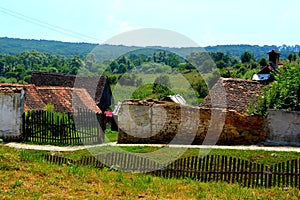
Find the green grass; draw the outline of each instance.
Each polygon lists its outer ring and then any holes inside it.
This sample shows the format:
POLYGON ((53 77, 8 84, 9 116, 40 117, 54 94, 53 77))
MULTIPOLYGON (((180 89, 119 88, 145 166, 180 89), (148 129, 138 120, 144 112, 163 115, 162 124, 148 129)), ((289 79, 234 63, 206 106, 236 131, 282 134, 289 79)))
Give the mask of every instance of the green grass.
POLYGON ((200 199, 300 199, 300 193, 299 189, 287 187, 285 188, 247 188, 243 187, 238 184, 229 184, 222 182, 214 182, 204 183, 187 179, 167 179, 141 174, 130 173, 111 171, 108 169, 101 170, 89 167, 69 165, 58 165, 46 163, 39 159, 35 159, 33 155, 46 153, 40 151, 18 150, 3 146, 0 146, 0 196, 4 199, 104 199, 200 199), (5 163, 5 167, 3 169, 3 163, 5 163))
POLYGON ((107 129, 105 133, 105 138, 104 143, 115 142, 117 141, 118 137, 118 132, 116 131, 112 131, 108 129, 107 129))

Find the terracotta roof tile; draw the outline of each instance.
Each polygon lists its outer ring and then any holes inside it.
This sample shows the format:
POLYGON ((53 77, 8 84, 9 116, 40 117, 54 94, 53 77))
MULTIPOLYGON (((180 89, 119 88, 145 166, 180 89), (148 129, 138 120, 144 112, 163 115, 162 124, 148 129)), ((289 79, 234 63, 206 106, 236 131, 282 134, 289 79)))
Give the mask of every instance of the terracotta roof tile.
POLYGON ((29 85, 24 85, 25 95, 25 99, 24 110, 44 110, 46 105, 43 101, 35 85, 31 84, 27 84, 29 85))
POLYGON ((21 84, 14 84, 4 83, 0 83, 0 93, 16 93, 20 92, 23 88, 23 85, 21 84))
POLYGON ((239 112, 243 113, 248 109, 249 103, 254 101, 256 97, 260 95, 264 86, 264 85, 256 81, 242 79, 224 78, 220 78, 218 82, 212 87, 209 94, 200 105, 200 107, 204 107, 209 108, 213 107, 216 108, 224 107, 230 110, 235 110, 239 112), (211 96, 213 96, 213 102, 217 102, 212 106, 211 96))
POLYGON ((31 83, 36 85, 37 86, 60 86, 81 88, 85 88, 92 98, 94 98, 96 103, 99 104, 104 88, 108 81, 106 76, 80 76, 65 74, 52 73, 40 72, 33 72, 31 78, 31 83))
POLYGON ((93 99, 89 94, 84 88, 75 88, 56 86, 39 86, 41 87, 36 87, 40 97, 46 106, 48 104, 53 104, 54 106, 54 110, 60 112, 72 112, 75 108, 75 110, 79 108, 84 108, 92 110, 97 113, 101 113, 101 111, 95 103, 93 99))

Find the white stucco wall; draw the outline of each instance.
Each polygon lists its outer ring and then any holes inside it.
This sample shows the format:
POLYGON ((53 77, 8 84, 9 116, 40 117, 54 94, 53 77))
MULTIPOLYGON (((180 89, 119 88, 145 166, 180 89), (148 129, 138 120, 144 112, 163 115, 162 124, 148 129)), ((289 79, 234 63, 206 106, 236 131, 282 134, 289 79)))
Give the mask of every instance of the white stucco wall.
POLYGON ((270 131, 267 137, 270 140, 275 142, 292 143, 296 143, 300 144, 300 112, 287 111, 279 110, 269 110, 268 120, 269 126, 270 131))
POLYGON ((22 118, 22 114, 24 110, 24 106, 23 91, 22 92, 14 93, 0 93, 0 138, 15 137, 21 136, 22 118))

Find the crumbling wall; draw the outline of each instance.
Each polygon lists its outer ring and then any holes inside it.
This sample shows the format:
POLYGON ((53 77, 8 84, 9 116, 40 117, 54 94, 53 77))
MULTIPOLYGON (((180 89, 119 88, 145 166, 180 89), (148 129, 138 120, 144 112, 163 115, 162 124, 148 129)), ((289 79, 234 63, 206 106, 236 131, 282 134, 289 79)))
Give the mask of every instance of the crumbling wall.
POLYGON ((267 131, 265 124, 265 119, 261 116, 251 115, 253 116, 243 115, 231 110, 221 109, 205 109, 197 107, 185 106, 176 103, 166 102, 152 102, 141 101, 137 102, 126 102, 121 105, 118 118, 119 132, 118 143, 134 143, 187 144, 226 144, 230 145, 237 144, 252 144, 260 141, 264 141, 266 137, 267 131))

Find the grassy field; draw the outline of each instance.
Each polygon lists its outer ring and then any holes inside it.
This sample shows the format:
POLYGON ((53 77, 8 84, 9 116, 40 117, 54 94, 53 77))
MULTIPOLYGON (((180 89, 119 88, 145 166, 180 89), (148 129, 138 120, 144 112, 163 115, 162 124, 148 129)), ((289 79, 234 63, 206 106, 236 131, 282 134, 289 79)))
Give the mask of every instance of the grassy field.
MULTIPOLYGON (((200 78, 201 80, 201 75, 197 72, 189 72, 191 73, 181 74, 182 73, 166 74, 169 76, 170 82, 170 88, 168 88, 176 94, 179 94, 183 95, 188 102, 189 103, 194 105, 198 105, 199 101, 196 96, 196 95, 191 87, 191 83, 199 81, 200 78)), ((132 99, 132 97, 135 91, 137 91, 139 87, 131 86, 122 86, 118 84, 114 85, 112 90, 115 101, 116 102, 121 102, 125 100, 132 99)), ((141 78, 142 80, 143 85, 148 84, 153 84, 155 80, 160 74, 136 74, 136 78, 141 78)), ((139 90, 139 92, 144 93, 147 97, 151 98, 154 96, 149 95, 149 91, 152 92, 152 91, 151 87, 150 89, 146 87, 141 90, 139 90)))
MULTIPOLYGON (((142 174, 119 172, 107 169, 101 170, 89 167, 71 165, 61 165, 49 164, 43 161, 38 155, 49 154, 49 152, 24 150, 17 150, 0 145, 0 196, 4 199, 142 199, 242 199, 300 199, 300 190, 295 188, 270 188, 266 189, 262 188, 246 188, 236 184, 229 184, 221 182, 215 182, 203 183, 189 179, 166 179, 142 174)), ((214 150, 210 153, 219 154, 230 154, 243 157, 250 159, 265 160, 270 163, 277 162, 290 158, 299 157, 299 153, 291 153, 252 151, 220 151, 214 150)), ((61 154, 64 156, 73 158, 88 154, 85 150, 61 154)), ((126 150, 138 152, 147 152, 155 150, 150 148, 131 148, 126 150)), ((189 150, 186 155, 195 153, 194 150, 189 150)))

